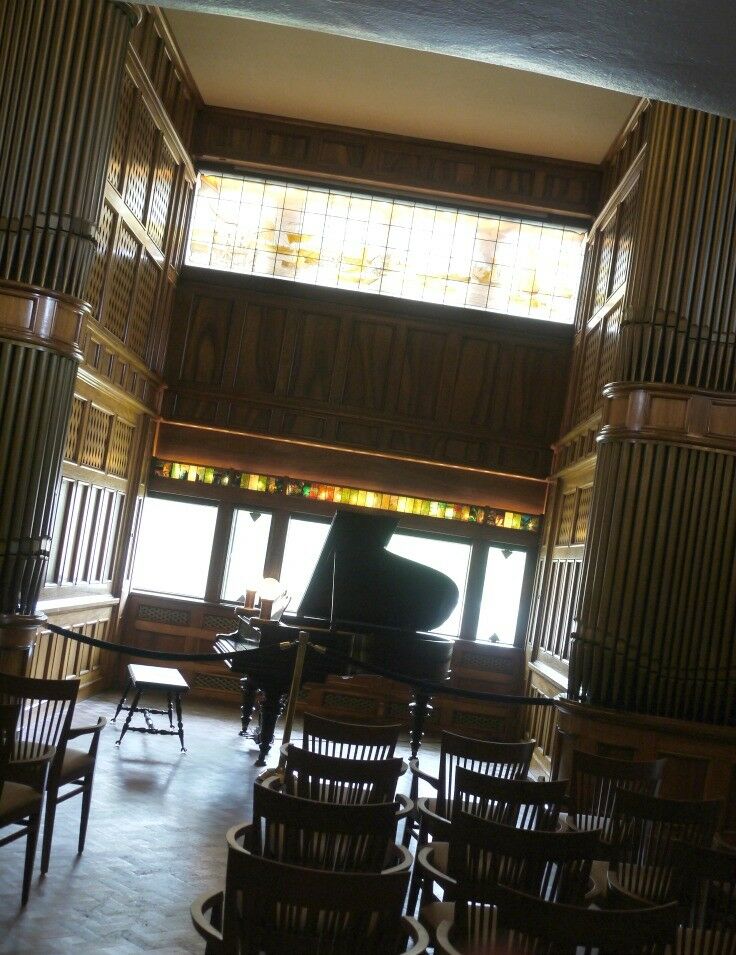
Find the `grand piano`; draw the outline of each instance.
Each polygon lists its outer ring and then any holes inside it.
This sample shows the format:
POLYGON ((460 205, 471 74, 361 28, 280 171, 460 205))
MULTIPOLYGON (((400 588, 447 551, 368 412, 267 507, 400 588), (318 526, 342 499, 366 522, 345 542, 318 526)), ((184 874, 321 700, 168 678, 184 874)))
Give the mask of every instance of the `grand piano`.
MULTIPOLYGON (((242 735, 246 735, 255 703, 259 700, 260 724, 256 738, 260 748, 256 765, 264 765, 292 677, 293 653, 279 652, 277 648, 297 639, 299 631, 307 631, 312 642, 404 676, 440 682, 448 677, 452 640, 428 632, 446 621, 460 599, 456 584, 449 577, 430 567, 388 552, 385 548, 391 538, 398 522, 397 518, 340 511, 336 513, 311 578, 296 613, 284 613, 279 620, 265 620, 239 613, 239 628, 232 634, 218 634, 214 647, 219 652, 245 651, 227 664, 233 671, 243 673, 242 735)), ((347 673, 312 651, 306 657, 303 679, 312 682, 323 681, 328 673, 347 673)), ((426 710, 426 696, 414 701, 426 710)))

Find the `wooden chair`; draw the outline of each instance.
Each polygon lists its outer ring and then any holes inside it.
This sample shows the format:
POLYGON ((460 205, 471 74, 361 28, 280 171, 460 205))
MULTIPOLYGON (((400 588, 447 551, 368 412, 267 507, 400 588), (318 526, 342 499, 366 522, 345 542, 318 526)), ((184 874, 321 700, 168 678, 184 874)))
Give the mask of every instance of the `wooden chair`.
MULTIPOLYGON (((407 824, 404 834, 404 845, 409 846, 412 835, 416 836, 418 848, 431 838, 448 840, 449 836, 450 819, 452 815, 456 773, 459 768, 464 768, 490 776, 506 779, 526 779, 536 741, 510 742, 485 741, 444 732, 441 736, 439 775, 435 777, 419 769, 418 759, 412 759, 409 764, 416 783, 420 779, 428 783, 437 790, 437 797, 421 797, 417 799, 418 829, 407 824)), ((408 911, 414 911, 419 891, 420 873, 416 870, 409 891, 408 911)))
POLYGON ((381 760, 393 758, 401 729, 401 724, 364 724, 340 722, 305 712, 303 716, 303 750, 341 758, 364 760, 381 760))
POLYGON ((455 921, 445 920, 437 927, 435 955, 594 955, 669 955, 674 940, 677 917, 675 904, 634 910, 618 911, 583 908, 545 900, 499 885, 493 889, 493 904, 481 901, 457 904, 455 921))
POLYGON ((289 744, 283 774, 283 788, 286 793, 306 799, 350 805, 394 801, 397 784, 404 763, 398 756, 390 759, 365 761, 313 753, 289 744))
POLYGON ((59 803, 81 794, 82 800, 78 848, 80 854, 84 848, 91 800, 94 771, 100 733, 108 721, 102 716, 94 725, 72 728, 71 724, 79 687, 79 680, 44 680, 0 674, 0 699, 11 699, 21 704, 16 752, 10 772, 15 772, 15 761, 30 759, 43 752, 45 746, 54 746, 56 754, 50 768, 46 785, 46 807, 43 836, 41 866, 42 874, 48 871, 56 810, 59 803), (90 747, 86 751, 68 747, 68 741, 91 735, 90 747), (71 785, 72 790, 59 792, 71 785))
POLYGON ((646 794, 618 789, 615 796, 611 833, 615 861, 608 874, 609 894, 620 902, 631 904, 664 904, 676 898, 677 885, 673 848, 675 841, 705 848, 711 845, 723 803, 719 801, 693 801, 664 799, 646 794))
POLYGON ((24 907, 28 900, 40 827, 43 798, 49 767, 56 751, 51 747, 35 757, 21 760, 14 759, 16 743, 16 729, 21 709, 19 704, 0 703, 0 830, 13 825, 13 831, 8 835, 0 838, 0 847, 21 838, 26 837, 26 843, 21 900, 24 907), (17 781, 8 781, 7 776, 11 763, 17 781))
POLYGON ((736 950, 736 853, 674 842, 672 856, 676 871, 676 894, 681 907, 677 949, 678 955, 732 955, 736 950))
MULTIPOLYGON (((567 805, 567 781, 535 782, 524 779, 505 779, 487 776, 458 766, 453 801, 454 812, 461 810, 475 816, 518 828, 554 831, 559 828, 560 811, 567 805)), ((429 845, 434 849, 431 853, 432 867, 447 875, 448 843, 435 841, 429 845)), ((426 871, 421 864, 417 863, 413 879, 421 888, 426 871)), ((417 853, 424 858, 428 857, 421 847, 417 853)), ((452 839, 452 826, 448 837, 452 839)), ((423 892, 425 900, 428 893, 423 892)))
POLYGON ((599 852, 599 834, 595 832, 547 831, 523 830, 474 816, 455 808, 449 845, 437 842, 421 848, 415 864, 424 874, 425 891, 421 918, 434 927, 452 911, 452 900, 463 899, 490 901, 493 886, 505 885, 547 900, 582 906, 588 899, 594 887, 590 878, 592 862, 599 852), (430 896, 427 887, 436 883, 445 889, 445 903, 427 906, 430 896), (437 865, 437 857, 446 853, 446 866, 437 865))
POLYGON ((426 931, 414 920, 401 915, 409 875, 408 871, 381 873, 354 873, 323 871, 298 867, 257 856, 238 846, 230 845, 225 890, 214 894, 206 893, 192 903, 191 914, 195 928, 207 942, 206 955, 221 953, 244 955, 329 955, 392 955, 400 953, 415 955, 425 952, 429 941, 426 931))
POLYGON ((586 753, 575 749, 572 754, 569 796, 572 809, 567 818, 568 825, 576 829, 602 829, 605 841, 610 841, 610 832, 614 800, 617 788, 650 795, 657 795, 667 760, 661 759, 650 762, 638 762, 622 760, 586 753))
POLYGON ((253 821, 250 825, 233 827, 228 834, 228 842, 242 845, 254 854, 290 864, 334 871, 354 871, 379 872, 390 867, 410 869, 412 858, 405 848, 394 843, 396 824, 396 806, 393 802, 359 805, 338 805, 318 802, 284 794, 263 786, 254 786, 253 801, 253 821))
POLYGON ((537 782, 526 779, 507 779, 486 775, 458 766, 452 807, 477 816, 517 828, 553 831, 559 828, 560 812, 568 806, 567 781, 537 782))

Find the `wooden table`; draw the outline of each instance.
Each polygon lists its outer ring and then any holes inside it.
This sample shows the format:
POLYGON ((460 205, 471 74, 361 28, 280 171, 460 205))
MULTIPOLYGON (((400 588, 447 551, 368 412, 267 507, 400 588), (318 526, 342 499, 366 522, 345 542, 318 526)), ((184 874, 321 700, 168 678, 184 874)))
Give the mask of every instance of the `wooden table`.
POLYGON ((129 711, 116 744, 120 745, 127 731, 148 733, 158 735, 178 735, 182 752, 185 752, 181 702, 181 697, 190 687, 177 669, 137 664, 128 664, 128 682, 112 719, 114 723, 121 710, 129 711), (154 691, 166 694, 168 702, 167 710, 138 705, 143 691, 154 691), (149 714, 168 715, 170 725, 170 729, 160 729, 154 726, 149 714), (146 723, 145 727, 129 725, 135 712, 141 712, 146 723), (174 729, 173 718, 173 709, 175 705, 179 729, 174 729), (132 691, 134 692, 132 705, 126 704, 127 696, 132 691))

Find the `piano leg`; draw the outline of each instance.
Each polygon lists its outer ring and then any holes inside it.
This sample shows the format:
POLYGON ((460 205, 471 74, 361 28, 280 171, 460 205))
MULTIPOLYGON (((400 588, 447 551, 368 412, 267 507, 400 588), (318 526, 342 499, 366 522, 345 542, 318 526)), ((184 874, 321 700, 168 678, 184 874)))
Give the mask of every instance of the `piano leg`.
POLYGON ((255 764, 258 767, 265 766, 267 757, 273 742, 276 724, 284 709, 286 698, 283 684, 274 685, 262 684, 263 698, 261 702, 260 715, 259 756, 255 764))
MULTIPOLYGON (((412 758, 417 758, 423 737, 425 721, 428 715, 432 710, 431 702, 431 696, 418 689, 413 689, 413 701, 409 704, 410 716, 410 745, 412 758)), ((416 815, 413 817, 408 817, 405 824, 403 839, 403 845, 408 848, 412 834, 417 835, 419 821, 416 815)), ((418 777, 412 773, 410 796, 415 805, 418 797, 418 777)))
POLYGON ((240 680, 242 698, 241 707, 241 730, 239 736, 246 737, 255 706, 258 692, 258 686, 252 679, 246 676, 240 680))

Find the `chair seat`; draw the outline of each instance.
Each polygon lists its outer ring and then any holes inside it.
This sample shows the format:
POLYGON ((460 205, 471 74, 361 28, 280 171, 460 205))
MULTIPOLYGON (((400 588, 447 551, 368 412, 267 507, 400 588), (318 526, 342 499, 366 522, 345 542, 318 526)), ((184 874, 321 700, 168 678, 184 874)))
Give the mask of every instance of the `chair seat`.
POLYGON ((0 826, 8 824, 38 810, 41 804, 42 795, 30 787, 18 783, 4 782, 0 799, 0 826))
POLYGON ((444 921, 454 922, 455 902, 436 901, 421 908, 420 921, 430 932, 434 936, 440 923, 444 921))
POLYGON ((93 770, 95 763, 95 758, 91 756, 85 751, 67 747, 65 753, 59 778, 61 784, 80 778, 93 770))

